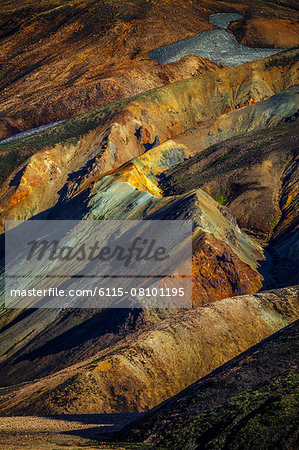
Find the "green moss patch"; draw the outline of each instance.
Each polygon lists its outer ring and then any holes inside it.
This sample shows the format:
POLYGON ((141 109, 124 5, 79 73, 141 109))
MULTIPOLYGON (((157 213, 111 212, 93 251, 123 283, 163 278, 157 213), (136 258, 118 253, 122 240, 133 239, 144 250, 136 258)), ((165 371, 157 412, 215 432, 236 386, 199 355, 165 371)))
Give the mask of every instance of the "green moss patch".
POLYGON ((275 448, 294 449, 298 437, 299 411, 298 385, 299 379, 299 374, 297 370, 290 370, 285 373, 250 391, 242 393, 210 411, 200 415, 187 425, 164 440, 161 444, 161 448, 179 450, 183 448, 194 449, 202 448, 209 449, 266 449, 275 448))

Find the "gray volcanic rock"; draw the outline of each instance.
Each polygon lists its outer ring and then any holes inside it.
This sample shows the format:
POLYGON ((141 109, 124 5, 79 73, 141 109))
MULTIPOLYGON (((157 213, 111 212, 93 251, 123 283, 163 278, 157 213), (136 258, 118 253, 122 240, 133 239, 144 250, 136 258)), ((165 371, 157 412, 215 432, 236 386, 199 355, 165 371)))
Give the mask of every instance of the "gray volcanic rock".
POLYGON ((222 29, 216 29, 200 33, 190 38, 175 42, 171 44, 152 51, 148 54, 151 60, 158 60, 160 64, 166 64, 175 62, 188 55, 196 55, 210 60, 218 64, 233 67, 252 61, 267 57, 282 51, 283 49, 252 48, 239 44, 234 36, 222 29))
POLYGON ((45 125, 22 132, 10 137, 0 141, 0 145, 8 143, 19 139, 33 135, 41 132, 49 128, 54 127, 59 124, 64 122, 62 119, 61 121, 53 122, 49 124, 45 125))
POLYGON ((227 29, 230 23, 243 18, 243 15, 236 13, 215 13, 217 14, 212 14, 209 19, 209 22, 214 25, 220 27, 218 28, 227 29))

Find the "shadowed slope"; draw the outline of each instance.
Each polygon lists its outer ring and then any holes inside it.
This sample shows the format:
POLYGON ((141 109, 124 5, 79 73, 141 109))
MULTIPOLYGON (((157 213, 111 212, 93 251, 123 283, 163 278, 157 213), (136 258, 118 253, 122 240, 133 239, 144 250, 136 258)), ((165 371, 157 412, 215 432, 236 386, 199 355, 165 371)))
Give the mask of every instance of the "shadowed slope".
MULTIPOLYGON (((140 188, 140 180, 146 184, 146 171, 136 176, 134 168, 142 166, 145 157, 141 157, 130 164, 125 165, 116 171, 93 181, 80 197, 68 202, 60 209, 66 217, 79 217, 83 219, 120 219, 183 220, 187 218, 194 222, 193 241, 192 279, 193 285, 192 305, 198 306, 229 296, 256 292, 261 286, 261 277, 257 269, 257 260, 262 258, 261 249, 253 240, 242 233, 227 210, 202 191, 195 191, 182 196, 162 198, 151 194, 145 190, 137 189, 134 184, 140 188)), ((115 343, 127 334, 140 329, 146 324, 153 323, 170 316, 171 312, 153 311, 119 311, 75 310, 71 311, 47 310, 43 309, 25 313, 20 310, 4 310, 1 319, 3 326, 2 335, 0 339, 2 359, 0 369, 2 381, 9 384, 27 380, 39 376, 52 373, 59 368, 63 368, 115 343)), ((160 154, 160 162, 165 158, 172 156, 171 150, 160 154)), ((159 169, 159 158, 157 158, 148 169, 159 169)), ((59 210, 53 209, 53 219, 60 219, 59 210)), ((28 281, 25 277, 21 285, 28 281)))
POLYGON ((249 449, 274 448, 278 446, 285 449, 294 450, 298 441, 298 426, 299 420, 298 409, 299 405, 298 398, 298 392, 299 371, 292 369, 280 375, 255 388, 230 399, 214 409, 199 416, 181 430, 168 437, 159 444, 165 449, 178 450, 182 448, 198 449, 216 446, 220 449, 249 449))
MULTIPOLYGON (((228 207, 236 219, 241 228, 267 240, 274 233, 276 235, 289 227, 295 221, 297 207, 296 194, 297 190, 294 181, 290 184, 291 180, 296 178, 297 169, 299 121, 295 120, 284 124, 249 133, 223 141, 202 151, 177 165, 165 171, 161 176, 160 188, 164 191, 165 195, 178 195, 194 189, 200 188, 228 207), (282 207, 280 203, 287 188, 289 200, 285 199, 284 204, 288 211, 282 217, 282 207)), ((193 141, 199 147, 203 132, 200 126, 174 138, 175 145, 183 145, 189 149, 195 151, 193 141)), ((298 109, 298 104, 293 111, 298 109)))
MULTIPOLYGON (((265 406, 272 396, 280 403, 275 405, 275 413, 278 421, 264 422, 265 430, 261 430, 257 426, 253 439, 261 439, 264 431, 275 436, 275 428, 283 417, 279 415, 279 407, 285 407, 284 399, 288 402, 284 395, 295 394, 287 388, 289 378, 291 390, 295 387, 292 371, 298 364, 298 358, 296 350, 298 338, 298 321, 269 337, 193 384, 183 391, 145 414, 119 433, 119 439, 140 442, 154 442, 158 448, 195 448, 199 445, 205 445, 214 439, 224 439, 223 443, 236 442, 237 437, 241 438, 240 431, 238 424, 246 429, 247 420, 240 420, 256 408, 258 409, 251 417, 258 413, 265 414, 265 410, 259 409, 265 400, 265 406), (269 425, 271 430, 266 430, 269 425)), ((285 434, 280 430, 281 435, 286 436, 291 431, 293 418, 287 417, 285 434)), ((241 439, 240 444, 241 448, 256 448, 259 446, 247 446, 241 439)), ((290 403, 292 415, 295 411, 295 405, 290 403)))

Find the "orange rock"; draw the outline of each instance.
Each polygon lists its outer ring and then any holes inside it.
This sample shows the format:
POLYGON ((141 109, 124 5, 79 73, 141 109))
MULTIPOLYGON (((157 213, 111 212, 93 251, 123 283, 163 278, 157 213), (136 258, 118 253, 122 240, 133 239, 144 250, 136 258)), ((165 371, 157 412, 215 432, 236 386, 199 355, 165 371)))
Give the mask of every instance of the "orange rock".
POLYGON ((281 48, 283 49, 297 47, 299 44, 299 24, 294 20, 271 18, 272 19, 267 18, 265 19, 260 17, 258 18, 254 18, 247 20, 244 26, 244 34, 241 40, 241 43, 248 46, 259 47, 268 47, 281 48))

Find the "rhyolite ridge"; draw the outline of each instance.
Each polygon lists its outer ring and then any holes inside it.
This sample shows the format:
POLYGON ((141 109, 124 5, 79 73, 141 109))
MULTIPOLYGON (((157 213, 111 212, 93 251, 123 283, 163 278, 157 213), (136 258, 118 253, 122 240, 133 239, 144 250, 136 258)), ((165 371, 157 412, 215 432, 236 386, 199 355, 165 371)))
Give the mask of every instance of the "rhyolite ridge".
MULTIPOLYGON (((296 130, 298 103, 296 68, 296 49, 236 68, 217 69, 208 76, 202 75, 176 84, 172 84, 80 116, 41 133, 2 145, 3 150, 8 152, 33 152, 32 156, 16 169, 4 183, 2 189, 2 225, 6 218, 26 220, 32 217, 43 219, 177 219, 190 218, 194 221, 193 246, 193 306, 197 307, 236 295, 256 293, 269 279, 270 268, 263 263, 264 256, 260 244, 275 236, 281 224, 272 222, 279 212, 277 200, 288 204, 286 214, 281 214, 284 239, 293 238, 288 232, 296 222, 294 186, 292 175, 283 180, 282 173, 293 173, 296 162, 296 151, 292 139, 287 157, 281 152, 284 130, 296 130), (191 185, 178 191, 178 184, 171 171, 181 171, 178 178, 181 183, 198 159, 205 161, 207 175, 215 154, 226 171, 225 160, 220 155, 229 155, 236 170, 234 176, 239 177, 241 169, 247 171, 247 177, 258 177, 265 183, 264 171, 271 174, 268 191, 257 186, 248 198, 245 210, 248 218, 245 223, 243 210, 222 199, 234 185, 230 177, 230 184, 220 183, 215 170, 204 184, 193 175, 191 185), (236 139, 248 141, 250 135, 254 143, 257 136, 264 136, 265 149, 257 155, 255 145, 249 147, 239 161, 240 152, 228 149, 236 139), (263 215, 253 230, 248 221, 257 219, 257 211, 248 206, 260 198, 261 193, 269 209, 260 208, 263 215), (221 144, 225 150, 216 150, 221 144), (262 234, 263 240, 254 240, 262 234), (207 86, 211 93, 207 97, 207 86)), ((83 355, 91 357, 99 351, 106 351, 126 336, 145 329, 151 324, 158 324, 174 313, 167 311, 123 311, 116 314, 112 311, 79 311, 3 310, 1 319, 3 327, 1 375, 4 385, 27 381, 42 376, 50 376, 82 360, 83 355)), ((295 282, 295 275, 286 271, 283 285, 295 282)), ((155 402, 161 400, 158 393, 152 393, 155 402)), ((145 408, 145 400, 138 408, 145 408)), ((172 383, 169 394, 174 393, 172 383)))
POLYGON ((0 413, 5 414, 40 414, 81 413, 141 411, 152 407, 176 393, 249 347, 295 320, 298 315, 298 287, 279 291, 267 292, 255 295, 225 299, 203 308, 197 308, 179 314, 155 324, 134 335, 128 337, 107 349, 53 374, 33 382, 2 396, 0 403, 0 413))

